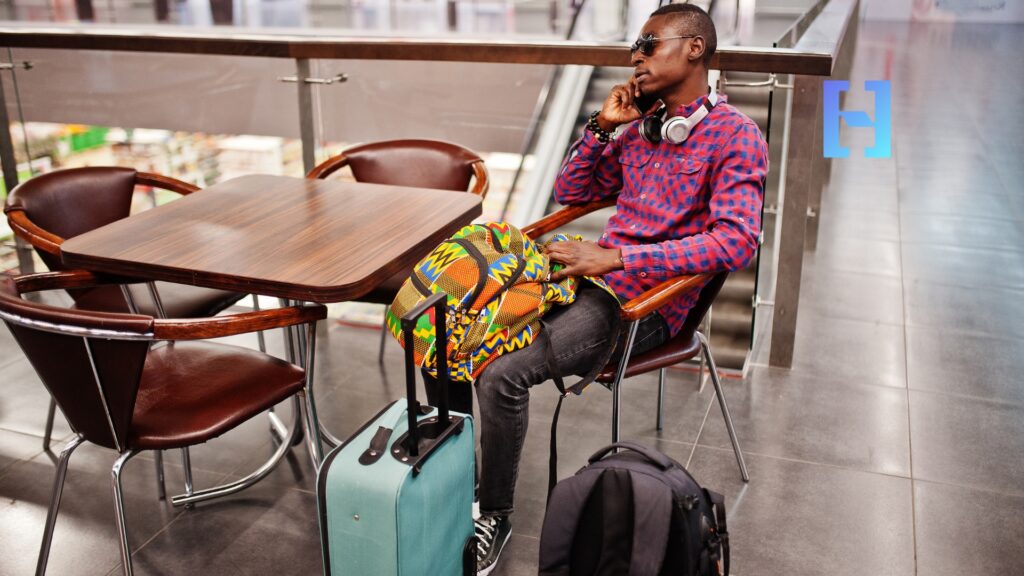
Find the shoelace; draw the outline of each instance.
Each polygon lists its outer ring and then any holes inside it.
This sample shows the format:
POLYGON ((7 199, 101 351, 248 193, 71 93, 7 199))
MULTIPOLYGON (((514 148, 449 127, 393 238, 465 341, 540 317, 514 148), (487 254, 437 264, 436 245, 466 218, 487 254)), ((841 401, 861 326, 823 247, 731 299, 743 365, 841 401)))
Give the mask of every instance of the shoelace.
POLYGON ((485 516, 475 520, 475 530, 477 537, 477 547, 479 555, 486 555, 489 549, 493 545, 498 521, 494 518, 485 516))

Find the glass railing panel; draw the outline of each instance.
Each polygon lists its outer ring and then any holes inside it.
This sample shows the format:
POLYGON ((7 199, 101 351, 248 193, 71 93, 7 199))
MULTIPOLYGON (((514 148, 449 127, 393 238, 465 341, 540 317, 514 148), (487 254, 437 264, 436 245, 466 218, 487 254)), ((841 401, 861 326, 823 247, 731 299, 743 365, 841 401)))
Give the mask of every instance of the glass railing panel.
MULTIPOLYGON (((11 131, 19 167, 19 181, 52 170, 85 166, 124 166, 169 176, 203 187, 234 177, 252 173, 302 175, 301 146, 298 136, 296 87, 277 78, 294 73, 294 61, 264 58, 33 49, 16 49, 11 52, 19 69, 4 75, 5 95, 13 123, 11 131), (23 62, 31 62, 30 70, 24 70, 23 62)), ((175 193, 138 187, 132 210, 143 210, 178 197, 175 193)), ((10 238, 5 222, 0 237, 7 236, 0 259, 3 269, 11 268, 10 238)))
MULTIPOLYGON (((312 63, 312 77, 323 78, 347 77, 346 82, 313 86, 317 139, 317 163, 355 143, 406 138, 436 139, 456 143, 475 151, 485 159, 490 175, 490 189, 485 199, 483 219, 496 220, 500 218, 515 171, 518 167, 539 94, 551 74, 552 66, 482 63, 319 60, 312 63)), ((520 177, 520 186, 529 179, 520 177)), ((526 171, 533 165, 527 161, 526 171)))
MULTIPOLYGON (((8 2, 0 5, 0 20, 15 21, 96 24, 169 25, 195 27, 230 27, 295 30, 312 28, 370 32, 414 34, 436 34, 448 32, 499 35, 547 35, 564 38, 577 0, 261 0, 54 0, 50 2, 8 2)), ((621 11, 624 0, 603 0, 587 3, 586 10, 621 11)))

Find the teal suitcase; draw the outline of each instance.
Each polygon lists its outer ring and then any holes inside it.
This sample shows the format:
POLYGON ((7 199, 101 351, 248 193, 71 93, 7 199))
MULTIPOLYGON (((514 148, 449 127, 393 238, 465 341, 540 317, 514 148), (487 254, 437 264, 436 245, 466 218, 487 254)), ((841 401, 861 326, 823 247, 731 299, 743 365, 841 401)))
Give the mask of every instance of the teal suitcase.
MULTIPOLYGON (((325 574, 333 576, 469 576, 475 574, 475 543, 472 513, 475 477, 474 431, 471 416, 448 411, 446 354, 439 354, 438 372, 442 377, 442 399, 437 409, 420 405, 416 399, 415 368, 412 358, 411 331, 418 317, 433 307, 436 326, 445 326, 445 294, 439 293, 427 299, 401 319, 406 340, 407 401, 396 401, 384 409, 324 459, 317 478, 317 496, 325 574)), ((446 341, 443 334, 436 341, 446 341)))

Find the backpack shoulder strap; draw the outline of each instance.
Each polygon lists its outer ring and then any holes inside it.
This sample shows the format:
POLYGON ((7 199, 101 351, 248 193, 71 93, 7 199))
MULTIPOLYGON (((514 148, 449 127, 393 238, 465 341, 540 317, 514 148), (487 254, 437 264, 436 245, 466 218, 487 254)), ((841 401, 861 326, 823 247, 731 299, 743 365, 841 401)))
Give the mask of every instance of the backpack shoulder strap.
POLYGON ((671 521, 673 506, 671 490, 662 482, 647 474, 631 473, 633 483, 634 521, 634 535, 629 576, 657 576, 660 572, 663 564, 671 529, 671 521))
MULTIPOLYGON (((723 569, 720 573, 723 576, 728 576, 730 569, 730 558, 729 537, 726 520, 726 512, 724 496, 716 492, 704 488, 703 491, 708 500, 712 505, 715 514, 717 537, 720 546, 719 550, 720 556, 716 560, 721 560, 723 569)), ((710 550, 709 552, 714 555, 716 551, 710 550)))
POLYGON ((580 473, 558 484, 551 492, 541 534, 539 558, 539 576, 556 576, 567 575, 574 538, 583 509, 601 475, 600 471, 580 473))

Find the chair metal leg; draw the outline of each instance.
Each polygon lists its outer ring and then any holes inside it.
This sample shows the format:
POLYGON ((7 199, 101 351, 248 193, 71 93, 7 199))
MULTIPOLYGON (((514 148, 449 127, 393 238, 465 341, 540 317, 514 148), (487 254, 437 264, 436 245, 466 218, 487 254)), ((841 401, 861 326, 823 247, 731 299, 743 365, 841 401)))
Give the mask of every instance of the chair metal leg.
POLYGON ((749 482, 749 477, 742 453, 734 428, 732 419, 727 404, 720 380, 716 365, 710 351, 710 347, 706 337, 702 333, 696 332, 700 340, 703 353, 708 365, 709 372, 730 438, 741 473, 742 478, 744 482, 749 482))
POLYGON ((156 450, 154 459, 156 470, 157 478, 158 496, 159 500, 164 501, 166 500, 166 493, 165 478, 163 462, 162 451, 160 450, 156 450))
MULTIPOLYGON (((181 450, 182 463, 184 471, 185 483, 185 497, 190 496, 194 494, 193 485, 193 479, 190 461, 190 453, 188 447, 183 447, 181 450)), ((192 507, 190 505, 186 507, 192 507)))
POLYGON ((128 543, 124 508, 123 493, 121 479, 121 473, 126 462, 138 453, 137 449, 123 452, 115 462, 112 468, 112 481, 115 505, 117 526, 119 533, 123 572, 125 576, 131 576, 132 572, 131 551, 128 543))
POLYGON ((385 350, 386 338, 388 330, 387 328, 386 319, 382 323, 380 340, 379 344, 378 363, 382 367, 384 363, 384 354, 385 350))
POLYGON ((612 443, 619 442, 620 430, 620 406, 621 386, 628 364, 631 352, 639 325, 639 320, 630 323, 628 334, 619 367, 612 385, 613 402, 612 409, 612 443))
POLYGON ((320 430, 320 424, 317 416, 315 399, 313 387, 315 360, 316 332, 316 323, 309 323, 306 330, 306 339, 307 343, 305 368, 306 374, 305 390, 299 399, 305 408, 304 419, 306 427, 306 434, 310 456, 313 464, 314 470, 318 472, 320 464, 323 460, 323 447, 320 430))
POLYGON ((52 432, 54 424, 56 405, 55 401, 51 396, 44 433, 43 446, 44 451, 49 451, 52 438, 52 432))
POLYGON ((656 430, 660 432, 663 428, 663 413, 665 388, 666 372, 666 368, 659 369, 659 383, 657 405, 656 430))
POLYGON ((59 507, 69 459, 74 450, 85 441, 82 435, 76 435, 65 447, 60 454, 55 475, 54 485, 46 521, 43 538, 37 563, 36 576, 44 576, 48 559, 54 529, 59 507))
MULTIPOLYGON (((261 329, 260 331, 257 331, 258 345, 259 350, 263 353, 266 353, 266 345, 264 333, 261 329)), ((253 310, 257 312, 261 310, 258 297, 259 298, 257 294, 253 294, 251 295, 253 302, 253 310)))
POLYGON ((292 410, 293 418, 288 434, 268 460, 255 471, 243 478, 227 484, 195 491, 190 495, 184 494, 174 496, 170 499, 174 506, 179 506, 197 503, 236 493, 255 484, 271 472, 292 446, 301 429, 301 408, 298 397, 294 395, 292 410))

